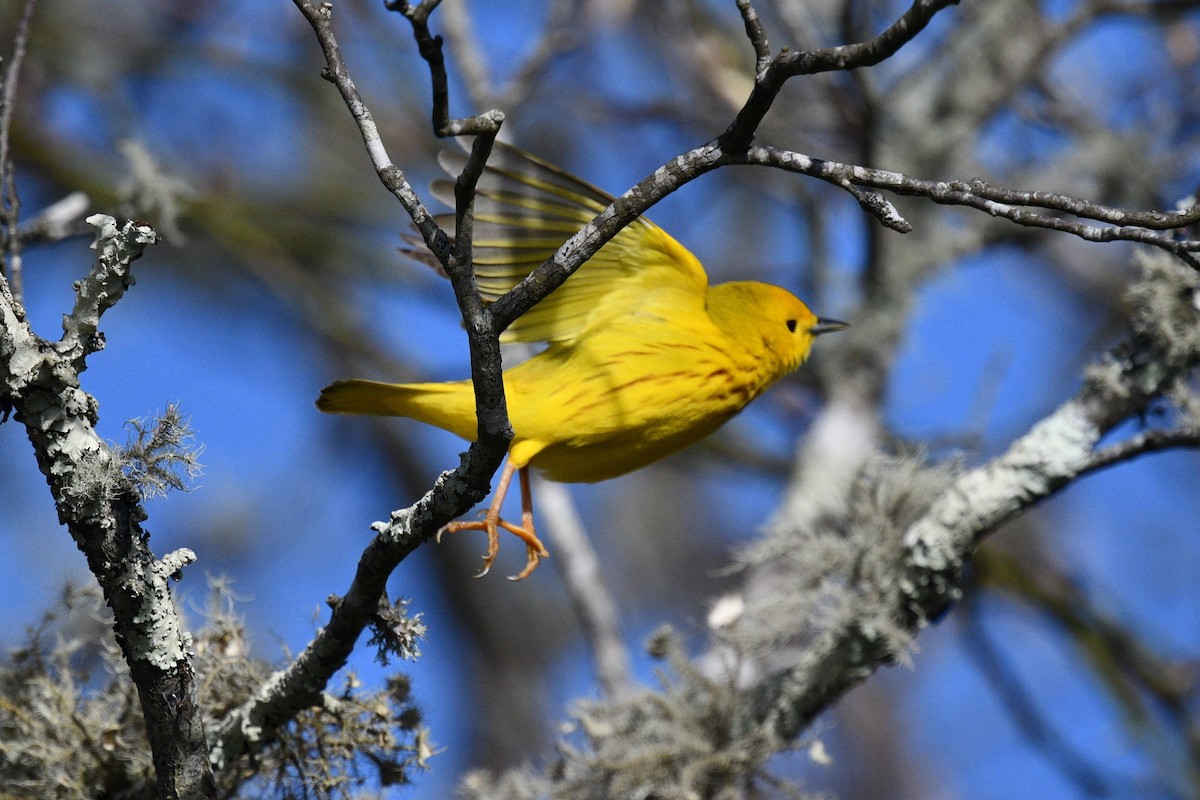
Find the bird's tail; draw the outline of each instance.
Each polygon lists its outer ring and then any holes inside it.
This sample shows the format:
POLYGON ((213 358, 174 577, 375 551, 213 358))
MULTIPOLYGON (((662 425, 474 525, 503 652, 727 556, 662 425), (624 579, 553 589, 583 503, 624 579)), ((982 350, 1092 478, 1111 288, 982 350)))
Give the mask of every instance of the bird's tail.
POLYGON ((477 425, 474 404, 473 388, 468 381, 446 383, 394 384, 363 380, 346 380, 336 382, 324 388, 316 402, 318 409, 326 413, 357 414, 406 417, 447 430, 469 441, 476 439, 477 425))

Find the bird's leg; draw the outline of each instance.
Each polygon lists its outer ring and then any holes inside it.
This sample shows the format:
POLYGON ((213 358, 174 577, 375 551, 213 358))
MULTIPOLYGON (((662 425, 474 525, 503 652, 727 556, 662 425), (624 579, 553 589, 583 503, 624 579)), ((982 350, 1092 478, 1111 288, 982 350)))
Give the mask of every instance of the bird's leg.
POLYGON ((482 567, 475 577, 484 577, 490 570, 499 551, 499 536, 497 527, 507 524, 500 517, 500 510, 507 493, 515 469, 509 460, 505 465, 493 496, 493 500, 482 521, 456 521, 449 523, 438 532, 438 539, 445 532, 454 533, 466 530, 481 530, 487 533, 488 543, 482 567))
POLYGON ((522 502, 522 524, 520 528, 500 519, 500 525, 524 541, 527 548, 527 563, 524 569, 515 576, 510 576, 510 580, 522 580, 528 577, 538 566, 542 558, 548 557, 549 553, 537 537, 534 531, 531 486, 528 466, 519 469, 519 478, 522 502))
POLYGON ((490 571, 499 550, 499 527, 514 534, 527 545, 527 564, 519 574, 509 579, 520 580, 529 576, 538 565, 541 558, 548 557, 548 552, 533 532, 532 503, 527 467, 520 468, 520 480, 522 499, 522 525, 518 526, 508 522, 500 517, 500 510, 517 468, 509 461, 505 466, 497 485, 492 502, 482 521, 457 521, 449 523, 438 534, 438 538, 444 532, 454 533, 465 530, 478 530, 487 532, 488 544, 483 560, 483 565, 476 577, 482 577, 490 571))

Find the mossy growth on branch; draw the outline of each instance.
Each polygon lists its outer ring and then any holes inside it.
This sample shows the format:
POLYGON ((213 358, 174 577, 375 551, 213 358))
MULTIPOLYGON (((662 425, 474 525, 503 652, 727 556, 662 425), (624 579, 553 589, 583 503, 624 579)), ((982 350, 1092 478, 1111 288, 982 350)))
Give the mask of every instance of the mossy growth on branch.
MULTIPOLYGON (((97 589, 68 587, 55 607, 30 629, 24 644, 12 650, 0 665, 0 784, 4 798, 154 797, 158 792, 138 699, 111 632, 110 616, 97 589)), ((303 712, 249 762, 241 761, 217 777, 221 797, 355 797, 385 786, 408 783, 434 752, 419 709, 413 702, 407 677, 396 672, 382 690, 366 691, 353 673, 346 673, 338 689, 324 693, 320 706, 303 712)), ((192 657, 199 702, 207 713, 206 724, 211 732, 227 712, 241 704, 269 678, 275 667, 254 655, 226 582, 213 579, 202 624, 197 626, 192 657)))

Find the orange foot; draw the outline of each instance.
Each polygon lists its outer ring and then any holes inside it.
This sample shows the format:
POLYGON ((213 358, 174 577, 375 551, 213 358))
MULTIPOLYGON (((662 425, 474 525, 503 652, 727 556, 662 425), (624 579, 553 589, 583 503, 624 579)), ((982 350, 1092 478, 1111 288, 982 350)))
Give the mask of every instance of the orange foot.
POLYGON ((453 533, 469 530, 485 531, 489 540, 481 569, 474 577, 482 577, 489 572, 499 551, 499 529, 503 529, 515 535, 525 543, 527 550, 527 564, 517 575, 508 577, 512 581, 523 580, 532 574, 543 558, 549 557, 549 553, 534 532, 531 495, 527 466, 519 469, 522 500, 522 526, 515 525, 501 518, 499 512, 513 475, 517 470, 510 461, 506 465, 497 486, 493 501, 482 520, 470 522, 458 521, 447 524, 438 534, 438 539, 445 532, 453 533))

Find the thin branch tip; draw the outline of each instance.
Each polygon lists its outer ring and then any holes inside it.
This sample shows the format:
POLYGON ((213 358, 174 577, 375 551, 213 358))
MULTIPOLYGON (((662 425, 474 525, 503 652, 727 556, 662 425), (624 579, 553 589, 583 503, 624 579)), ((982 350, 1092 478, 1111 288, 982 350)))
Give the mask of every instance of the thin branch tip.
POLYGON ((736 0, 736 4, 743 19, 746 34, 755 52, 756 58, 755 72, 758 76, 768 67, 771 61, 770 47, 765 29, 755 9, 749 0, 736 0))

